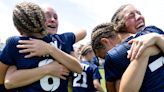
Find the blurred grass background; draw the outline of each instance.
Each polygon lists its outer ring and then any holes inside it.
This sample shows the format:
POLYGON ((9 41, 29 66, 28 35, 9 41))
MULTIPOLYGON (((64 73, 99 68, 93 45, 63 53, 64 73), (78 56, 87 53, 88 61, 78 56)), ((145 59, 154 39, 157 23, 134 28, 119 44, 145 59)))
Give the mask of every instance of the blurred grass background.
POLYGON ((101 85, 103 88, 105 92, 106 92, 105 79, 104 70, 105 69, 101 68, 99 70, 102 77, 101 81, 101 85))

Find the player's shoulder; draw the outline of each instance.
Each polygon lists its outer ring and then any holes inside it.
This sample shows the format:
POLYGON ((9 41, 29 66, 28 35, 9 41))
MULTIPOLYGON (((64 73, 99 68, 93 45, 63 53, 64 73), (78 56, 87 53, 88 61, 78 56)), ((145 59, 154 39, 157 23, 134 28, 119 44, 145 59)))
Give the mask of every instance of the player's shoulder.
POLYGON ((13 40, 17 40, 21 37, 17 36, 10 36, 12 37, 8 37, 6 41, 7 42, 9 42, 13 40))
POLYGON ((8 37, 3 48, 7 47, 11 49, 16 48, 16 44, 17 46, 19 44, 19 40, 29 40, 29 37, 15 36, 10 36, 12 37, 8 37))
POLYGON ((53 37, 54 37, 59 40, 59 41, 63 43, 67 42, 71 42, 70 41, 75 39, 75 36, 73 32, 64 32, 66 33, 58 34, 54 34, 53 37))
POLYGON ((74 36, 74 33, 72 32, 66 32, 64 33, 57 35, 61 37, 63 38, 66 38, 74 36))
POLYGON ((87 71, 90 66, 89 62, 84 60, 80 62, 81 66, 83 67, 83 71, 87 71))
POLYGON ((144 31, 154 32, 162 34, 163 32, 163 30, 158 27, 153 25, 148 25, 150 26, 146 26, 144 29, 144 31))
POLYGON ((149 25, 144 28, 146 29, 155 29, 162 30, 160 28, 154 25, 149 25))
POLYGON ((22 40, 29 40, 30 37, 18 36, 12 36, 7 38, 6 43, 9 42, 22 40))
POLYGON ((130 48, 130 45, 126 42, 124 42, 118 45, 112 49, 108 51, 105 57, 105 63, 116 64, 120 64, 122 62, 127 62, 128 61, 127 56, 127 52, 130 48))
POLYGON ((18 44, 16 43, 20 40, 20 36, 12 36, 8 38, 7 37, 6 44, 7 45, 12 44, 10 45, 18 44))
POLYGON ((119 57, 119 56, 124 54, 130 49, 130 45, 126 42, 123 42, 119 44, 118 45, 107 52, 108 55, 114 57, 119 57))

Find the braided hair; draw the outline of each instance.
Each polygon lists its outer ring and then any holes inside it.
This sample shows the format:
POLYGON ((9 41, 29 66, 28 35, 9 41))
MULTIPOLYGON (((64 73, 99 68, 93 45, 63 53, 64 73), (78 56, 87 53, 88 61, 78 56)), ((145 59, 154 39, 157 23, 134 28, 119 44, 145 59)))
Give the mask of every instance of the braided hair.
POLYGON ((91 42, 92 48, 95 54, 96 54, 96 50, 99 50, 105 48, 105 46, 103 46, 102 42, 101 44, 101 39, 104 38, 115 38, 116 36, 116 32, 114 28, 114 24, 110 23, 103 23, 101 24, 96 26, 93 30, 91 34, 91 42))
POLYGON ((125 23, 124 15, 122 11, 128 6, 132 5, 130 4, 124 4, 126 5, 122 5, 119 9, 118 8, 112 17, 111 22, 113 22, 116 26, 115 27, 116 31, 122 32, 126 32, 127 31, 125 23))
POLYGON ((45 28, 45 20, 46 22, 44 14, 41 8, 36 4, 29 2, 24 2, 17 4, 14 9, 13 12, 13 21, 15 26, 18 30, 20 32, 28 33, 26 34, 29 35, 33 33, 41 33, 45 34, 46 33, 45 28))

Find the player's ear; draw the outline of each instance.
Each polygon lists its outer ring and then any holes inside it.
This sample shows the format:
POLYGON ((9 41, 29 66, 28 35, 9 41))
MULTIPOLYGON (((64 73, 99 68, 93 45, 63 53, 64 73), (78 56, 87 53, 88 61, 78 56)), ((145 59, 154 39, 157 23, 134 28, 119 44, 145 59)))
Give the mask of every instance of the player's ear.
POLYGON ((101 38, 101 42, 105 47, 108 46, 108 45, 110 42, 111 41, 107 38, 101 38))

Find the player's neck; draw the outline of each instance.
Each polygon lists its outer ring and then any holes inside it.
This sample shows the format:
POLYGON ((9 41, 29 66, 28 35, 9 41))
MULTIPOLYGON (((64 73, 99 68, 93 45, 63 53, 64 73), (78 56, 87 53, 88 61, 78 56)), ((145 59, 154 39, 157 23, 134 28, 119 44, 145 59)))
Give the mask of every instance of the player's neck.
POLYGON ((128 38, 128 37, 132 35, 131 33, 121 33, 120 32, 119 37, 121 39, 121 43, 122 42, 128 38))

